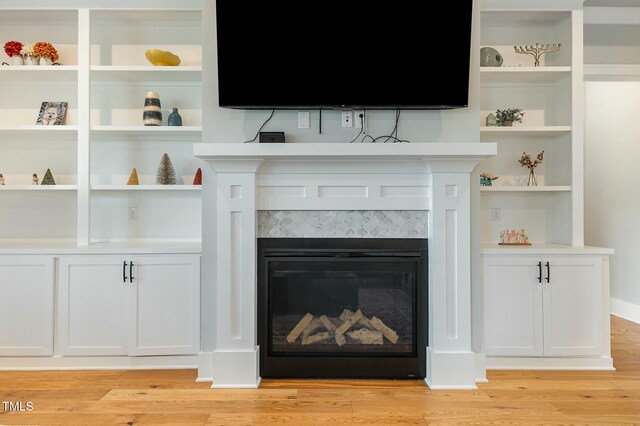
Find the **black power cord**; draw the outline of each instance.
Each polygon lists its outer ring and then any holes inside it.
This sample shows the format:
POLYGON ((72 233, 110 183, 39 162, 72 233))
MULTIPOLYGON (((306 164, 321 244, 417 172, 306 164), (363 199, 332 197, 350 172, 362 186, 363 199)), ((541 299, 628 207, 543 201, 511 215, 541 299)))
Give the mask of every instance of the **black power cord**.
POLYGON ((409 140, 400 139, 398 136, 398 126, 401 112, 399 108, 396 111, 395 123, 394 127, 392 131, 389 135, 379 136, 375 138, 369 135, 367 135, 363 138, 362 143, 366 140, 370 139, 371 143, 378 143, 380 140, 385 139, 382 143, 386 143, 390 141, 393 143, 410 143, 409 140))
POLYGON ((349 143, 353 143, 354 142, 363 134, 364 130, 364 119, 365 113, 363 112, 364 113, 360 113, 358 117, 360 118, 360 131, 354 139, 349 142, 349 143))
POLYGON ((270 116, 266 119, 258 130, 254 138, 253 139, 244 141, 243 143, 250 143, 255 141, 258 137, 261 131, 268 122, 273 118, 275 111, 275 109, 274 108, 271 112, 270 116))

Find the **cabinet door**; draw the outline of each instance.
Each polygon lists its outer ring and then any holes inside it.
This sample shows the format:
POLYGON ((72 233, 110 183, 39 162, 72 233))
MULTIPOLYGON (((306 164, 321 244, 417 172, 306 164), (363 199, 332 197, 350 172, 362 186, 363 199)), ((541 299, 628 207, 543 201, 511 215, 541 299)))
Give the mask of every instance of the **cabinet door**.
POLYGON ((59 350, 62 355, 127 355, 127 334, 128 290, 133 284, 123 283, 123 256, 84 255, 60 258, 58 320, 59 350))
POLYGON ((492 256, 485 256, 483 264, 484 270, 485 316, 485 328, 486 354, 490 356, 539 356, 543 355, 542 308, 542 285, 538 281, 538 263, 541 259, 523 256, 510 256, 506 257, 492 256))
POLYGON ((51 356, 53 352, 53 306, 54 276, 53 257, 35 256, 0 256, 0 356, 51 356))
POLYGON ((589 257, 553 257, 542 260, 549 263, 549 269, 544 271, 545 275, 550 272, 549 283, 544 280, 544 354, 551 356, 582 356, 602 354, 604 326, 603 317, 603 298, 609 296, 603 294, 602 259, 589 257))
POLYGON ((134 259, 131 318, 132 330, 130 355, 160 355, 197 354, 200 346, 200 257, 192 255, 165 255, 152 257, 139 257, 134 259))

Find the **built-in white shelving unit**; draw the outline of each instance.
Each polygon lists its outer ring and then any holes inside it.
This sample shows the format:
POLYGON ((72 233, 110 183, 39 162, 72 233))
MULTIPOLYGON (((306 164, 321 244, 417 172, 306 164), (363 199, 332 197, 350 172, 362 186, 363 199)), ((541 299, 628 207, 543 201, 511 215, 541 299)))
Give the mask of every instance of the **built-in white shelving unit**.
POLYGON ((584 111, 580 102, 583 97, 582 78, 582 10, 576 1, 559 1, 551 7, 521 1, 483 0, 481 4, 481 46, 494 47, 505 59, 501 67, 480 67, 480 104, 481 116, 480 137, 482 142, 497 142, 499 155, 482 163, 478 170, 498 176, 491 187, 481 187, 482 241, 489 243, 498 243, 500 229, 525 229, 531 241, 538 243, 552 243, 568 245, 583 245, 582 151, 584 111), (513 127, 487 127, 484 120, 489 113, 508 108, 520 108, 525 112, 522 123, 515 123, 513 127), (516 53, 514 46, 531 45, 536 44, 562 44, 559 52, 542 55, 540 66, 534 67, 534 56, 516 53), (533 158, 544 150, 544 161, 535 170, 539 186, 533 187, 527 186, 529 170, 517 163, 524 151, 533 158), (491 211, 501 211, 501 220, 492 220, 491 211))
MULTIPOLYGON (((135 0, 125 7, 110 5, 103 7, 65 0, 59 5, 47 5, 45 10, 34 7, 38 1, 21 9, 2 10, 0 17, 0 41, 18 40, 28 45, 42 40, 52 43, 59 53, 59 66, 0 66, 0 170, 7 184, 0 188, 0 237, 4 242, 69 240, 83 246, 114 241, 142 244, 146 241, 190 244, 201 239, 201 187, 192 185, 194 176, 201 163, 192 156, 192 144, 202 140, 202 6, 196 1, 151 4, 135 0), (65 126, 39 126, 35 124, 42 101, 64 101, 68 103, 65 126), (142 121, 144 99, 148 91, 158 92, 162 104, 163 127, 145 127, 142 121), (178 185, 155 185, 155 175, 164 152, 168 154, 176 171, 178 185), (182 58, 179 66, 154 66, 144 57, 148 49, 168 50, 182 58), (49 168, 58 186, 30 185, 33 172, 41 179, 49 168), (167 127, 167 117, 175 107, 183 118, 183 127, 167 127), (125 185, 134 167, 138 171, 140 186, 125 185), (48 226, 29 227, 29 221, 36 217, 47 218, 48 226)), ((12 62, 0 51, 0 61, 12 62)))

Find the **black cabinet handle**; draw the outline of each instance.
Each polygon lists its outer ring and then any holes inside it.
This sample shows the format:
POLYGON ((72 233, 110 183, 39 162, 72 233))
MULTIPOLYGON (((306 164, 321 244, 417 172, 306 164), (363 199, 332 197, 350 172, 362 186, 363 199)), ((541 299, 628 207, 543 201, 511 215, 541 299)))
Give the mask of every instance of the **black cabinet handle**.
POLYGON ((538 270, 539 268, 538 281, 540 283, 542 283, 542 262, 538 262, 538 270))
POLYGON ((128 282, 132 283, 134 278, 133 273, 133 269, 132 269, 134 265, 132 261, 130 262, 129 271, 129 275, 130 275, 129 279, 130 281, 128 282))
POLYGON ((549 262, 546 262, 546 268, 547 272, 546 281, 548 284, 550 281, 550 266, 549 262))
POLYGON ((123 264, 123 283, 126 283, 127 277, 126 275, 126 271, 127 261, 124 261, 123 264))

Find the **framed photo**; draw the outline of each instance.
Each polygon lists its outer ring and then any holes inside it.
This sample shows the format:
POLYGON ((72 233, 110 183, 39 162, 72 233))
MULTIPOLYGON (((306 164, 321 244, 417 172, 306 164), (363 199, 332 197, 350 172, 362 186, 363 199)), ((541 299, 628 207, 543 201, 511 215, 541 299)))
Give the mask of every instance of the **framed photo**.
POLYGON ((67 102, 43 102, 40 109, 39 115, 36 122, 37 125, 62 125, 64 122, 67 106, 67 102))

